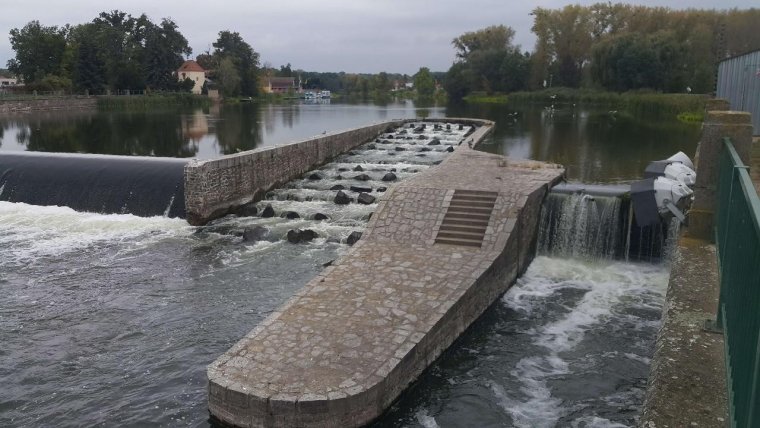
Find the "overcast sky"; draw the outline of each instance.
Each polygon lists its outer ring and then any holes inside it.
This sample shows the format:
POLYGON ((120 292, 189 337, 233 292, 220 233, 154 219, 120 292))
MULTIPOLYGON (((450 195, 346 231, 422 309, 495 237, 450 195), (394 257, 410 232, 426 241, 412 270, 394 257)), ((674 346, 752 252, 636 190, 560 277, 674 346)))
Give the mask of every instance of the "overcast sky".
MULTIPOLYGON (((569 3, 592 4, 600 0, 570 2, 566 0, 515 1, 511 0, 283 0, 270 1, 248 0, 221 0, 209 2, 162 0, 97 1, 93 0, 2 0, 0 7, 0 69, 14 56, 8 39, 9 31, 36 19, 46 26, 83 23, 91 21, 100 11, 118 9, 137 16, 145 12, 154 23, 167 16, 175 21, 193 49, 193 56, 208 50, 220 30, 237 31, 261 56, 261 61, 277 67, 289 63, 295 68, 311 71, 337 71, 374 73, 383 71, 413 74, 423 65, 435 71, 445 71, 450 67, 454 56, 451 40, 465 32, 499 24, 511 26, 516 32, 516 43, 531 51, 535 40, 530 30, 532 18, 529 14, 534 7, 559 8, 569 3)), ((640 0, 632 3, 675 8, 748 8, 758 5, 757 0, 640 0)))

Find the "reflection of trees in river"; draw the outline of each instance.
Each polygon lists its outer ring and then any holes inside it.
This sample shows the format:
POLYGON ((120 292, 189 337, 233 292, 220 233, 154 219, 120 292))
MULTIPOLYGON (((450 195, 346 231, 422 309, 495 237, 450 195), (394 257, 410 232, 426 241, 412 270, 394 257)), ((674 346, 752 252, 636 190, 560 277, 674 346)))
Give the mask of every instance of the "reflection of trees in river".
POLYGON ((19 127, 18 139, 29 151, 50 152, 68 152, 169 157, 193 157, 198 150, 183 136, 181 115, 173 112, 120 112, 69 114, 58 114, 50 117, 40 116, 26 120, 24 126, 19 127))
POLYGON ((260 126, 261 110, 258 105, 254 104, 237 106, 226 106, 222 107, 221 116, 223 118, 216 123, 216 134, 220 152, 223 154, 231 154, 256 148, 262 141, 262 131, 260 126))
POLYGON ((656 118, 632 116, 623 112, 613 112, 603 108, 583 108, 570 105, 557 105, 553 111, 537 105, 516 106, 512 105, 457 105, 447 108, 447 115, 451 117, 479 117, 494 120, 497 124, 489 140, 494 143, 489 146, 484 146, 484 150, 514 156, 559 163, 566 167, 568 179, 586 182, 600 182, 635 179, 641 177, 646 166, 651 161, 665 158, 680 150, 692 157, 699 135, 699 126, 679 122, 674 118, 656 118))

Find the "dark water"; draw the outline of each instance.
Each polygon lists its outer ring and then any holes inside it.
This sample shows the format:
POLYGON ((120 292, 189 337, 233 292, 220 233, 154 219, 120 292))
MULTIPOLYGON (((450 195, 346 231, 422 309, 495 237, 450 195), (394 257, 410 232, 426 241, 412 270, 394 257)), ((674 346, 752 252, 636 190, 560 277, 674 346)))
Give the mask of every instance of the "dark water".
MULTIPOLYGON (((322 269, 322 264, 344 253, 348 246, 327 241, 361 228, 372 208, 355 205, 328 214, 335 220, 318 225, 305 218, 295 220, 228 217, 201 231, 177 219, 75 212, 71 209, 0 202, 0 363, 0 426, 207 426, 205 367, 322 269), (234 232, 248 226, 264 224, 278 236, 293 227, 315 227, 322 237, 307 245, 292 245, 278 238, 246 246, 234 232)), ((549 256, 539 257, 518 284, 500 300, 377 422, 378 426, 629 426, 635 423, 642 398, 667 277, 667 266, 549 256)), ((487 151, 567 163, 571 177, 600 182, 638 178, 643 168, 627 165, 667 157, 677 150, 693 153, 699 129, 673 122, 617 117, 601 112, 561 119, 556 113, 549 124, 541 108, 524 108, 513 121, 513 108, 503 106, 431 108, 416 109, 410 103, 385 105, 236 106, 228 109, 179 113, 82 113, 20 116, 0 119, 3 135, 1 150, 80 151, 99 153, 210 157, 386 119, 419 115, 484 117, 498 121, 487 151), (183 132, 204 119, 191 138, 183 132)), ((301 181, 270 196, 277 212, 332 209, 314 198, 321 189, 308 189, 301 181)))
POLYGON ((428 117, 474 117, 494 120, 497 124, 493 134, 483 146, 483 150, 515 157, 549 161, 566 165, 569 180, 591 183, 637 179, 649 161, 666 158, 680 150, 692 156, 701 131, 698 125, 681 123, 671 118, 634 117, 623 112, 610 113, 608 109, 559 106, 551 113, 541 106, 455 105, 444 107, 417 107, 408 101, 388 104, 313 104, 261 105, 246 104, 179 111, 139 112, 106 112, 36 113, 0 118, 0 152, 24 150, 46 152, 67 152, 174 157, 210 158, 269 145, 289 142, 328 132, 366 125, 373 122, 397 118, 428 117))

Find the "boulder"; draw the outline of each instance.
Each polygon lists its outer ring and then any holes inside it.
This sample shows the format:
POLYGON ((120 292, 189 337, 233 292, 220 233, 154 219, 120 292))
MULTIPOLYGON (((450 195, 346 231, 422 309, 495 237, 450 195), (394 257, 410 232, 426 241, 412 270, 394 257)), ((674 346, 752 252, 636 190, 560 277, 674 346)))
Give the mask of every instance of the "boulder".
POLYGON ((337 204, 343 205, 348 204, 352 201, 350 197, 345 193, 342 191, 338 191, 333 201, 337 204))
POLYGON ((349 171, 349 168, 342 167, 337 169, 338 172, 344 172, 349 171))
POLYGON ((259 212, 255 204, 256 203, 249 203, 237 207, 234 212, 237 216, 242 217, 247 217, 254 216, 259 212))
POLYGON ((435 138, 429 142, 428 145, 431 146, 436 145, 440 145, 441 143, 439 139, 435 138))
POLYGON ((388 172, 390 173, 386 173, 382 178, 382 181, 386 182, 393 181, 397 180, 397 175, 392 172, 388 172))
POLYGON ((385 187, 379 187, 375 190, 379 193, 385 192, 388 189, 385 187))
POLYGON ((296 219, 300 218, 300 216, 297 212, 293 211, 288 211, 284 213, 280 216, 289 219, 296 219))
POLYGON ((417 151, 422 152, 428 152, 432 150, 431 148, 427 147, 422 147, 417 151))
POLYGON ((458 130, 462 130, 464 129, 464 125, 463 124, 459 124, 458 126, 458 130))
POLYGON ((395 151, 405 151, 406 149, 402 147, 396 146, 395 149, 395 151))
POLYGON ((374 144, 369 144, 367 147, 368 150, 374 150, 376 149, 376 145, 374 144))
POLYGON ((427 136, 423 134, 424 135, 419 135, 418 138, 418 140, 424 140, 428 138, 427 136))
POLYGON ((354 231, 346 238, 346 243, 351 246, 355 244, 361 237, 362 236, 362 232, 354 231))
POLYGON ((243 242, 255 243, 259 241, 266 240, 269 234, 269 230, 265 227, 261 226, 256 226, 251 228, 246 228, 243 232, 243 242))
POLYGON ((352 178, 355 180, 364 181, 366 181, 370 180, 370 177, 366 174, 360 174, 352 178))
POLYGON ((330 190, 334 191, 341 190, 345 190, 345 187, 343 185, 339 185, 339 184, 331 187, 330 190))
POLYGON ((358 165, 353 168, 353 171, 358 172, 363 172, 364 170, 361 165, 358 165))
POLYGON ((321 174, 317 173, 313 173, 308 176, 308 179, 313 181, 320 180, 323 178, 321 174))
POLYGON ((350 186, 350 190, 358 193, 362 193, 362 192, 366 193, 370 193, 372 190, 373 189, 369 187, 359 186, 350 186))
POLYGON ((315 231, 308 229, 303 230, 299 229, 292 229, 287 232, 287 238, 288 242, 295 244, 309 242, 319 236, 315 231))
POLYGON ((454 150, 453 146, 448 146, 450 147, 447 147, 446 151, 449 152, 453 152, 454 150))
POLYGON ((446 130, 451 130, 451 126, 450 124, 446 124, 446 130))
POLYGON ((357 199, 358 203, 367 205, 371 204, 375 202, 376 198, 367 193, 360 193, 357 199))
POLYGON ((329 220, 329 217, 326 215, 322 213, 315 213, 313 217, 314 220, 329 220))
POLYGON ((339 174, 340 175, 335 176, 335 180, 343 180, 344 177, 343 176, 339 174))
POLYGON ((261 214, 261 217, 265 218, 274 217, 275 213, 273 208, 272 208, 271 204, 267 204, 261 214))

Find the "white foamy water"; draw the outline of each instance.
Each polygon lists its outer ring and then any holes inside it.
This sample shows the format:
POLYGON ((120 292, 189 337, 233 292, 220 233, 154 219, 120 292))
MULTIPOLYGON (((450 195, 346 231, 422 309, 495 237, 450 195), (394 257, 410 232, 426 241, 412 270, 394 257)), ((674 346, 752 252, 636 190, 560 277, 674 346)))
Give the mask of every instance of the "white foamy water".
POLYGON ((161 217, 144 218, 131 215, 104 215, 95 213, 77 212, 67 207, 45 206, 38 206, 0 201, 0 244, 4 256, 0 265, 14 265, 32 263, 41 257, 57 256, 72 252, 84 250, 100 243, 122 243, 131 246, 140 246, 168 236, 189 235, 192 229, 184 220, 161 217))
MULTIPOLYGON (((573 354, 589 332, 615 321, 642 324, 641 328, 652 327, 651 320, 638 319, 627 312, 657 310, 663 298, 669 272, 665 266, 616 262, 592 263, 569 259, 559 259, 540 256, 535 259, 527 271, 503 299, 506 305, 526 317, 536 320, 536 325, 527 332, 537 351, 520 359, 510 373, 520 386, 517 390, 508 390, 496 382, 491 382, 490 387, 498 402, 511 416, 515 425, 521 427, 555 427, 559 420, 577 409, 577 403, 568 403, 553 395, 551 381, 574 375, 574 370, 588 370, 589 363, 573 354)), ((586 417, 575 421, 573 426, 589 426, 610 427, 623 426, 603 419, 586 417)), ((643 363, 648 362, 648 357, 626 352, 624 357, 643 363)), ((614 359, 616 353, 601 356, 614 359)))

